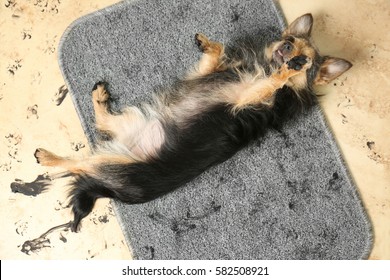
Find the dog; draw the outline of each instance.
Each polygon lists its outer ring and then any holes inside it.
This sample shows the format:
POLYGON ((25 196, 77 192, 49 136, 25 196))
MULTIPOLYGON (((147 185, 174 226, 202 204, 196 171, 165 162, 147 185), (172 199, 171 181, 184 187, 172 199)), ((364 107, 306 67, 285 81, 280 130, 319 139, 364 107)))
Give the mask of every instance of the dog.
POLYGON ((180 80, 171 87, 156 93, 153 101, 138 107, 131 106, 119 113, 115 113, 110 110, 109 101, 110 96, 105 82, 97 82, 91 91, 97 129, 110 138, 101 142, 90 157, 79 159, 61 157, 42 148, 37 149, 34 154, 38 163, 44 166, 52 166, 64 168, 67 174, 73 176, 72 187, 68 196, 74 217, 70 227, 73 232, 78 230, 81 220, 91 212, 97 199, 105 197, 119 200, 125 203, 134 204, 147 202, 169 193, 190 181, 212 166, 219 164, 234 156, 238 151, 265 134, 270 129, 280 129, 288 120, 317 103, 317 99, 313 91, 313 85, 327 84, 348 70, 353 65, 344 59, 320 55, 316 48, 312 45, 310 37, 313 23, 312 14, 306 14, 293 21, 283 33, 281 39, 266 46, 257 46, 246 39, 235 48, 229 48, 218 42, 212 41, 202 34, 195 34, 195 40, 202 53, 199 63, 180 80))

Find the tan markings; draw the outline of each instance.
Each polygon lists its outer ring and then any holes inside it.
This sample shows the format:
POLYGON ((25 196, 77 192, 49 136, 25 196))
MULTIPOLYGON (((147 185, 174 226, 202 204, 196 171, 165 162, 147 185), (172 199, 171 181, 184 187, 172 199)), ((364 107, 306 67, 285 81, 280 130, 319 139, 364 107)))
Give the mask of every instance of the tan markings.
MULTIPOLYGON (((315 55, 315 50, 307 40, 298 38, 295 38, 293 45, 294 47, 291 53, 285 58, 285 62, 286 61, 296 56, 303 55, 305 55, 312 59, 314 59, 315 55)), ((264 56, 268 62, 272 60, 273 53, 279 48, 280 48, 285 41, 278 41, 280 42, 275 42, 268 46, 264 51, 264 56)))
POLYGON ((313 83, 315 84, 313 85, 325 85, 329 83, 330 82, 323 80, 325 79, 322 79, 320 75, 317 75, 313 83))
POLYGON ((40 148, 38 149, 37 149, 34 155, 36 158, 38 163, 44 166, 53 166, 51 167, 57 166, 65 159, 52 153, 44 149, 40 148))
POLYGON ((306 73, 301 73, 297 75, 293 77, 292 77, 287 81, 286 85, 290 87, 296 91, 298 91, 307 87, 307 78, 306 73))
POLYGON ((276 84, 274 80, 269 78, 269 79, 260 80, 260 81, 252 85, 246 90, 241 94, 239 96, 235 104, 234 103, 233 111, 236 112, 242 109, 247 106, 258 104, 268 104, 271 102, 271 98, 274 92, 280 87, 276 84))
MULTIPOLYGON (((296 39, 294 43, 294 49, 292 53, 291 58, 301 55, 305 55, 311 59, 312 60, 314 59, 315 55, 315 50, 310 46, 308 44, 305 40, 296 39)), ((302 72, 297 75, 291 78, 286 84, 288 86, 294 89, 295 90, 300 90, 307 87, 307 79, 306 72, 302 72)))
POLYGON ((128 107, 122 114, 116 115, 110 113, 108 109, 108 103, 109 95, 107 91, 103 85, 98 85, 96 90, 92 91, 92 97, 95 114, 96 127, 100 130, 105 132, 109 134, 113 137, 118 139, 122 143, 129 141, 125 139, 132 135, 126 132, 130 130, 135 132, 137 130, 141 129, 145 124, 145 119, 142 113, 139 108, 133 107, 128 107))
POLYGON ((98 129, 111 135, 115 141, 113 143, 119 142, 121 145, 114 147, 115 145, 109 147, 115 149, 122 145, 124 146, 121 149, 125 148, 125 153, 135 159, 144 160, 151 156, 156 156, 159 149, 164 141, 164 135, 162 125, 154 116, 153 110, 149 107, 143 107, 147 112, 147 116, 137 107, 128 107, 120 114, 111 114, 108 110, 108 101, 109 95, 103 85, 98 85, 96 89, 92 92, 92 96, 95 113, 96 125, 98 129))
POLYGON ((236 98, 234 103, 233 112, 236 112, 246 107, 247 106, 260 104, 271 105, 273 100, 273 97, 277 89, 281 88, 288 82, 290 78, 300 75, 304 74, 306 70, 311 67, 311 58, 304 66, 303 66, 301 70, 297 71, 293 69, 288 69, 288 65, 284 64, 268 78, 260 79, 248 85, 246 89, 241 92, 236 98))
MULTIPOLYGON (((303 39, 295 38, 293 45, 294 47, 292 51, 286 59, 288 60, 296 56, 302 55, 306 55, 308 57, 313 60, 315 56, 315 50, 307 41, 303 39)), ((292 77, 286 82, 286 85, 296 90, 301 90, 307 86, 307 81, 306 72, 303 71, 292 77)), ((264 55, 267 60, 271 62, 273 54, 285 41, 278 42, 272 43, 269 47, 265 49, 264 55)))
POLYGON ((65 169, 74 174, 85 173, 92 175, 96 173, 96 167, 100 165, 112 163, 110 164, 128 164, 134 161, 128 157, 120 155, 94 155, 88 158, 82 159, 71 159, 59 156, 44 149, 40 148, 35 152, 35 156, 37 160, 42 166, 59 167, 65 169))
POLYGON ((195 36, 198 41, 199 45, 203 52, 203 54, 198 64, 193 72, 188 75, 189 78, 194 78, 210 74, 214 72, 223 71, 227 68, 224 62, 224 45, 218 42, 211 41, 204 35, 199 33, 195 36))
POLYGON ((305 55, 311 59, 314 59, 315 55, 315 50, 309 45, 307 41, 300 39, 296 39, 293 45, 294 45, 294 49, 290 57, 291 58, 301 55, 305 55))
POLYGON ((95 113, 95 117, 96 125, 98 129, 110 133, 111 129, 106 119, 110 117, 110 114, 108 110, 108 103, 109 95, 103 84, 99 85, 98 85, 96 89, 92 92, 92 97, 93 105, 95 113))

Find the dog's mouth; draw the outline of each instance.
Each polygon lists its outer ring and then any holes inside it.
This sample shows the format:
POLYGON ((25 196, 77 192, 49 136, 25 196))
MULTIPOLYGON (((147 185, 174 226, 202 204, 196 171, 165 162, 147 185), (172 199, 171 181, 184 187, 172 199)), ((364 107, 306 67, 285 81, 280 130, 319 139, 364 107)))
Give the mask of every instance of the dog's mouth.
POLYGON ((293 44, 292 43, 288 41, 283 41, 285 42, 281 42, 273 52, 273 59, 279 66, 288 61, 291 59, 291 54, 294 48, 293 44))
POLYGON ((273 60, 279 65, 283 64, 285 61, 285 59, 282 53, 279 49, 278 49, 273 52, 273 60))

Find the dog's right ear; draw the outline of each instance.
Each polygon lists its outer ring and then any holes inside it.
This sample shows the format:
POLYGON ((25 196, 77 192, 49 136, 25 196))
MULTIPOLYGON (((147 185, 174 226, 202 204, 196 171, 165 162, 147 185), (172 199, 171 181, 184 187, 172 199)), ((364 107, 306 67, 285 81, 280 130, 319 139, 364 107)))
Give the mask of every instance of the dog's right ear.
POLYGON ((309 13, 304 15, 303 15, 298 18, 291 23, 287 29, 283 32, 283 36, 287 36, 289 35, 299 37, 310 37, 311 32, 313 24, 313 16, 309 13))
POLYGON ((314 82, 315 85, 322 85, 327 84, 331 81, 343 74, 345 72, 352 67, 352 63, 344 59, 332 57, 325 57, 325 59, 321 66, 315 79, 314 82))

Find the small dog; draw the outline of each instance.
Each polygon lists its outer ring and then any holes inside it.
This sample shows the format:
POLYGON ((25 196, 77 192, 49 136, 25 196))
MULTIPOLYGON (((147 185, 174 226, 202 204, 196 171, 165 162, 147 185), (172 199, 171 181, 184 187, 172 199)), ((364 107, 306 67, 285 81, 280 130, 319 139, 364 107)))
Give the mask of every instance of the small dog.
POLYGON ((70 194, 70 202, 74 216, 71 229, 76 232, 81 221, 92 211, 96 198, 108 197, 132 204, 147 202, 170 192, 190 181, 212 166, 224 162, 252 141, 264 135, 268 129, 277 129, 296 114, 316 104, 316 99, 311 86, 326 84, 348 70, 353 65, 344 59, 320 56, 310 41, 313 19, 312 14, 306 14, 296 19, 283 33, 281 40, 273 43, 266 47, 262 47, 246 42, 233 49, 224 48, 223 44, 212 41, 202 34, 195 34, 196 42, 203 53, 198 65, 184 79, 177 82, 170 88, 156 94, 153 102, 138 107, 129 107, 121 113, 112 113, 109 108, 109 95, 105 82, 99 82, 93 87, 92 96, 97 128, 110 136, 109 140, 102 142, 90 157, 78 160, 61 157, 41 148, 36 150, 35 157, 40 165, 61 167, 67 170, 67 174, 75 177, 70 194))

